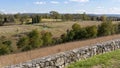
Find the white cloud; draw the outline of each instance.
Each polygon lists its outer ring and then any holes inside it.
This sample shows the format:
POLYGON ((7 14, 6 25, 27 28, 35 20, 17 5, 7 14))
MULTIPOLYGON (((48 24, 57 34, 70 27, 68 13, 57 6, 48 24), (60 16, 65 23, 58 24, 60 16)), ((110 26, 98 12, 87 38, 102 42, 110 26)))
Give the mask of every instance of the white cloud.
POLYGON ((38 2, 34 2, 34 4, 39 5, 46 4, 46 2, 36 1, 38 2))
POLYGON ((57 1, 52 1, 49 3, 55 4, 59 4, 59 2, 57 1))
POLYGON ((79 2, 89 2, 89 0, 70 0, 68 1, 79 2))

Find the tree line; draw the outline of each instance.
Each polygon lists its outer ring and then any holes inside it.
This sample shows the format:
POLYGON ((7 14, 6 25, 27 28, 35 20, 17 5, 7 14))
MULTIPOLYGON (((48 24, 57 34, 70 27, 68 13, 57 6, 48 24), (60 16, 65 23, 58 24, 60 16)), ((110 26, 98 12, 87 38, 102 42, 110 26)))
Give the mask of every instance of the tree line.
POLYGON ((108 17, 104 15, 100 16, 93 16, 85 13, 85 12, 82 14, 60 14, 59 12, 55 11, 50 11, 49 13, 41 14, 23 14, 17 13, 19 14, 0 14, 0 25, 4 25, 4 23, 8 23, 23 24, 28 24, 41 23, 42 19, 55 19, 57 22, 57 19, 61 19, 61 21, 89 21, 87 20, 92 21, 102 21, 107 18, 109 20, 116 21, 120 21, 120 18, 118 17, 108 17))
POLYGON ((74 24, 72 27, 72 30, 68 30, 67 33, 66 33, 61 36, 62 42, 68 42, 78 40, 82 40, 92 38, 97 38, 98 37, 111 35, 115 34, 119 34, 120 32, 120 24, 113 24, 112 21, 104 21, 103 23, 97 26, 95 25, 92 26, 82 27, 78 24, 74 24))
POLYGON ((39 15, 34 15, 30 16, 25 14, 17 14, 11 15, 13 14, 9 15, 2 14, 1 16, 0 14, 0 26, 3 26, 5 23, 10 24, 11 23, 16 24, 20 24, 20 25, 24 24, 28 24, 31 23, 29 24, 40 23, 41 21, 41 16, 39 15))
MULTIPOLYGON (((97 26, 96 25, 84 27, 82 27, 77 23, 76 23, 72 25, 72 29, 71 30, 67 30, 66 33, 62 34, 60 37, 56 38, 52 37, 52 36, 51 32, 40 32, 36 30, 34 30, 28 33, 24 36, 19 39, 17 43, 17 47, 19 51, 26 51, 42 47, 51 46, 58 44, 60 44, 73 41, 80 40, 88 39, 92 38, 96 38, 98 37, 111 35, 116 34, 120 34, 120 24, 113 24, 112 21, 108 20, 104 20, 106 21, 103 21, 103 23, 97 26)), ((2 55, 12 53, 14 52, 12 46, 11 47, 12 42, 11 41, 6 39, 3 37, 1 37, 0 40, 0 55, 2 55)))

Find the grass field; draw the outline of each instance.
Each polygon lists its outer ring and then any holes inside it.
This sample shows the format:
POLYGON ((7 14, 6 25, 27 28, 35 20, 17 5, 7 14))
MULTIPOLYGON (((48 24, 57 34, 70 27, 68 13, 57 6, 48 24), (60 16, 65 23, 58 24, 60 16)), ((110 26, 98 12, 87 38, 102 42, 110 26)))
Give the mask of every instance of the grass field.
POLYGON ((118 50, 108 53, 100 55, 95 56, 86 60, 83 60, 72 64, 65 68, 120 68, 120 50, 118 50))
POLYGON ((30 25, 17 25, 3 26, 0 27, 0 35, 4 35, 9 36, 21 33, 28 32, 34 29, 36 29, 40 31, 44 31, 42 30, 52 32, 53 36, 57 37, 66 32, 67 29, 70 29, 73 24, 76 23, 80 24, 82 27, 93 25, 97 25, 101 23, 101 22, 92 21, 88 21, 74 22, 68 21, 70 22, 56 22, 42 23, 30 25))
MULTIPOLYGON (((9 36, 21 33, 29 32, 33 30, 33 29, 37 29, 37 30, 41 31, 45 30, 43 31, 48 31, 52 33, 54 37, 58 37, 62 34, 66 32, 67 29, 71 29, 71 26, 75 23, 77 23, 81 25, 81 27, 89 26, 94 25, 98 25, 102 23, 99 21, 85 21, 73 22, 69 21, 67 22, 55 22, 43 23, 28 25, 17 25, 3 26, 0 27, 0 35, 3 36, 1 35, 5 36, 9 36)), ((116 22, 112 22, 114 23, 118 23, 118 21, 116 22)))
POLYGON ((17 51, 16 42, 18 40, 19 36, 20 36, 26 33, 27 32, 29 32, 35 29, 37 29, 39 32, 44 31, 51 32, 54 38, 55 37, 60 37, 60 35, 61 35, 67 31, 68 29, 72 29, 71 28, 74 23, 77 23, 81 25, 81 27, 83 27, 93 25, 97 25, 101 23, 102 22, 92 21, 84 21, 74 22, 69 21, 65 22, 49 22, 36 24, 24 25, 17 25, 3 26, 0 27, 0 36, 5 36, 5 37, 13 42, 12 45, 14 47, 14 51, 17 51))
MULTIPOLYGON (((19 37, 18 36, 22 34, 22 35, 27 32, 29 32, 35 29, 36 29, 41 32, 41 31, 45 31, 50 32, 52 33, 53 37, 60 37, 60 35, 64 33, 69 29, 71 29, 72 25, 75 23, 77 23, 81 25, 81 27, 89 26, 93 25, 97 25, 101 24, 101 21, 80 21, 78 22, 68 21, 66 22, 49 22, 36 24, 26 25, 17 25, 3 26, 0 27, 0 36, 4 36, 11 40, 12 42, 13 40, 13 45, 12 43, 13 47, 15 44, 14 42, 16 42, 19 37)), ((114 23, 118 23, 118 21, 116 22, 112 22, 114 23)), ((14 50, 17 50, 15 46, 14 48, 16 49, 14 50)))

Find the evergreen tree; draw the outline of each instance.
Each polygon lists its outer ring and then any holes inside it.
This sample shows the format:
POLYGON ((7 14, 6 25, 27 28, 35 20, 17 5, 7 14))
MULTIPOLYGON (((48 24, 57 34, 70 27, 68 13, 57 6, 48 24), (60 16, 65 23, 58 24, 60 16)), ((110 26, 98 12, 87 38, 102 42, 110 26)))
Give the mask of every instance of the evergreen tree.
POLYGON ((41 21, 41 16, 37 15, 35 16, 33 16, 32 19, 32 24, 36 23, 40 23, 41 21))

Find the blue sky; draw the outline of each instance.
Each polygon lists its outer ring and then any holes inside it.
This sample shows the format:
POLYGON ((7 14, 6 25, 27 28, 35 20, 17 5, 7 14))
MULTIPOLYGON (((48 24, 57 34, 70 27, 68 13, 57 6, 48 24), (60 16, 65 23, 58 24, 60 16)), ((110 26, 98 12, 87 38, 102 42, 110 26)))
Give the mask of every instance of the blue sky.
POLYGON ((81 13, 85 12, 87 13, 102 14, 120 14, 120 0, 1 0, 0 3, 0 11, 7 13, 19 13, 17 12, 22 13, 48 13, 48 12, 53 10, 56 11, 60 12, 61 13, 81 13))

